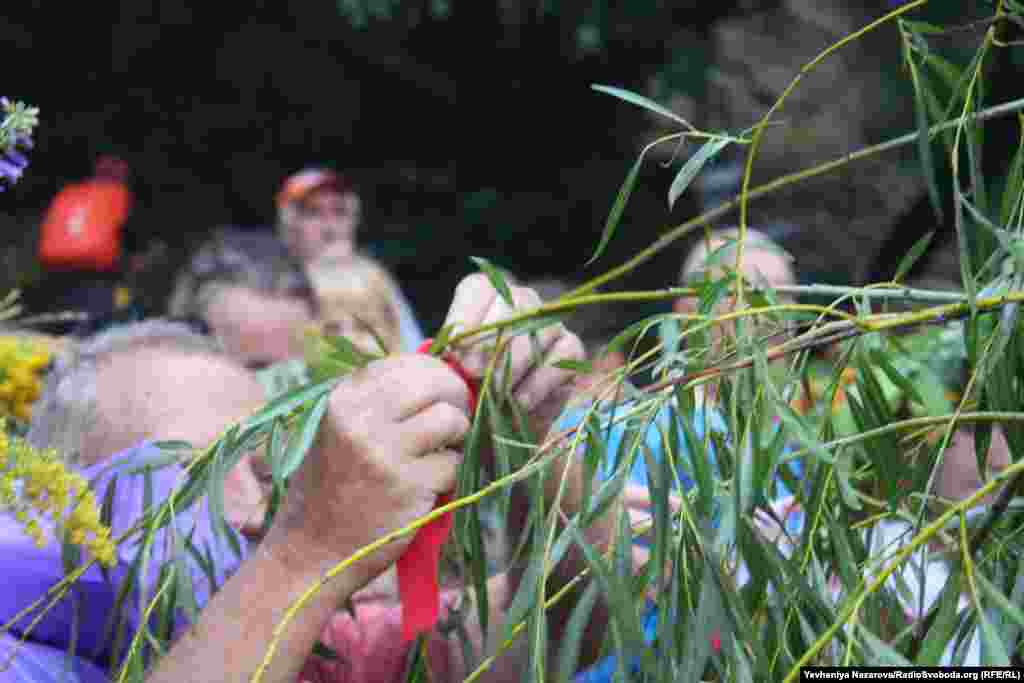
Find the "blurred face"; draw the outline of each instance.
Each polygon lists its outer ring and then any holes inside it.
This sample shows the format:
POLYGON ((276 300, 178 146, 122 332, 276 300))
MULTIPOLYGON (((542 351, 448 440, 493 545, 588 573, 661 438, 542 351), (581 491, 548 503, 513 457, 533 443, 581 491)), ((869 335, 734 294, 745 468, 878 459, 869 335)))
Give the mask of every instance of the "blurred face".
POLYGON ((303 201, 294 203, 295 211, 294 222, 287 227, 288 245, 296 257, 304 263, 308 263, 320 255, 329 247, 336 244, 354 245, 360 216, 360 199, 352 192, 340 193, 330 189, 312 191, 303 201))
POLYGON ((302 355, 302 332, 312 321, 311 311, 305 301, 297 297, 269 296, 241 287, 228 289, 211 304, 207 313, 207 321, 216 337, 220 340, 228 354, 236 358, 248 368, 256 370, 278 362, 302 355))
MULTIPOLYGON (((795 278, 788 260, 780 254, 762 249, 752 249, 748 248, 744 250, 743 265, 743 272, 746 278, 756 286, 764 286, 775 287, 794 284, 795 278)), ((712 343, 717 346, 724 340, 733 338, 736 326, 731 321, 716 325, 711 328, 712 343)), ((734 311, 736 304, 735 296, 727 296, 722 298, 713 311, 712 316, 722 316, 734 311)), ((698 303, 696 299, 678 299, 674 307, 675 312, 692 314, 697 311, 698 303)), ((795 303, 793 296, 778 294, 777 299, 780 305, 795 303)), ((780 334, 768 341, 771 345, 783 341, 780 334)), ((722 245, 712 243, 712 251, 722 245)), ((762 335, 768 332, 757 332, 762 335)))

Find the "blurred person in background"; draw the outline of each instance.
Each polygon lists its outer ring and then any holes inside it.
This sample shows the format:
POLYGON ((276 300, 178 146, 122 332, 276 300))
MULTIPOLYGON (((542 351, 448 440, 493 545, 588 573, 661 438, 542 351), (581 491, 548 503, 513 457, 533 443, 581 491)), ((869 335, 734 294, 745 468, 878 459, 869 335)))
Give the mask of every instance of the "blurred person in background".
POLYGON ((264 235, 228 228, 215 231, 214 236, 199 248, 178 278, 168 306, 169 317, 191 321, 209 332, 219 340, 227 353, 258 373, 270 394, 303 383, 307 377, 302 359, 304 330, 314 321, 318 308, 316 298, 304 270, 273 240, 267 240, 264 235))
MULTIPOLYGON (((712 232, 709 238, 700 240, 689 252, 680 271, 679 286, 684 287, 698 286, 708 280, 716 280, 735 270, 738 252, 737 247, 740 232, 737 227, 712 232)), ((761 289, 796 284, 796 276, 792 257, 766 234, 754 229, 747 229, 741 272, 749 284, 761 289)), ((708 339, 711 353, 719 352, 734 340, 734 320, 711 326, 708 339)), ((700 312, 700 299, 696 297, 681 297, 673 303, 673 312, 685 315, 694 315, 700 312)), ((678 326, 663 326, 663 342, 669 352, 679 350, 678 326)), ((712 317, 724 315, 733 311, 736 303, 736 295, 727 295, 718 302, 711 313, 712 317)), ((777 296, 779 304, 794 303, 793 297, 785 294, 777 296)), ((758 326, 758 335, 763 332, 758 326)))
POLYGON ((361 255, 353 255, 340 261, 327 254, 313 261, 307 269, 319 309, 318 326, 323 334, 334 336, 345 336, 363 350, 373 353, 394 353, 402 349, 400 313, 393 295, 395 285, 389 273, 374 261, 361 255))
POLYGON ((104 155, 96 159, 93 175, 82 181, 66 185, 52 200, 42 220, 37 256, 45 271, 46 302, 41 302, 44 313, 75 312, 84 314, 84 319, 60 320, 48 324, 44 329, 57 334, 88 334, 117 316, 130 318, 132 314, 126 312, 133 303, 133 276, 144 267, 151 254, 126 254, 136 246, 127 243, 134 234, 126 229, 133 206, 133 195, 129 187, 129 169, 126 162, 116 156, 104 155))
MULTIPOLYGON (((361 223, 362 203, 354 187, 346 177, 327 168, 309 167, 286 178, 276 197, 278 237, 295 259, 307 267, 320 257, 327 256, 337 267, 358 254, 358 235, 361 223)), ((392 294, 399 314, 403 350, 415 350, 424 340, 423 332, 407 299, 397 284, 392 282, 392 294)))

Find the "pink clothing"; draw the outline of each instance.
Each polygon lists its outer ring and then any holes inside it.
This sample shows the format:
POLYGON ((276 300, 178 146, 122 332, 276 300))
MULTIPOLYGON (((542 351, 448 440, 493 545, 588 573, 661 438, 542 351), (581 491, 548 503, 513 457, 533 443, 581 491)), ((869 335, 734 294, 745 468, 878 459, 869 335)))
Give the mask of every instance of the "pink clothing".
MULTIPOLYGON (((416 641, 402 642, 401 605, 376 600, 356 603, 354 619, 347 611, 339 611, 326 626, 321 640, 339 656, 335 661, 312 656, 299 675, 298 683, 390 683, 404 680, 410 652, 416 641)), ((461 658, 453 662, 451 646, 460 647, 433 629, 426 641, 432 681, 450 681, 453 668, 461 667, 461 658)), ((442 616, 458 603, 459 591, 442 591, 442 616)))

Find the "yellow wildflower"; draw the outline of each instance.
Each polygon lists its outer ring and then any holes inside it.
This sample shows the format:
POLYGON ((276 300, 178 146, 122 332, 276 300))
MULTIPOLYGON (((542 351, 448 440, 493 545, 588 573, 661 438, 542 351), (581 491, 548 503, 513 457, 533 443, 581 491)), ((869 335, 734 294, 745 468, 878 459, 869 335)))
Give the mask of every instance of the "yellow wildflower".
POLYGON ((12 439, 0 431, 0 452, 7 455, 5 468, 0 470, 0 503, 13 510, 14 517, 24 528, 24 532, 39 546, 45 545, 46 537, 39 519, 47 518, 55 525, 63 529, 71 543, 85 546, 100 563, 111 567, 116 559, 116 547, 110 536, 110 529, 101 522, 96 498, 81 475, 68 470, 53 450, 34 449, 21 439, 12 439), (16 484, 20 484, 20 496, 16 484))

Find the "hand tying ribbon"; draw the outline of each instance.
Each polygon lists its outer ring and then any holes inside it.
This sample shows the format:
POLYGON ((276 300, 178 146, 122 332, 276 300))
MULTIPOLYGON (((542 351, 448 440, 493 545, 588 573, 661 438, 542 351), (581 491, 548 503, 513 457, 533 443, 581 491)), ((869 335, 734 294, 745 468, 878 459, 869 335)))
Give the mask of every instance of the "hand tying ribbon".
MULTIPOLYGON (((440 610, 440 593, 438 571, 441 550, 450 532, 453 522, 451 512, 446 512, 418 529, 410 544, 397 561, 397 577, 402 610, 402 632, 404 641, 411 641, 421 632, 433 628, 437 622, 440 610)), ((478 387, 476 382, 453 356, 447 355, 442 358, 465 382, 469 391, 471 406, 475 413, 478 397, 478 387)), ((417 353, 429 353, 432 342, 429 338, 417 349, 417 353)), ((439 496, 437 506, 442 506, 450 502, 451 495, 447 493, 439 496)))

